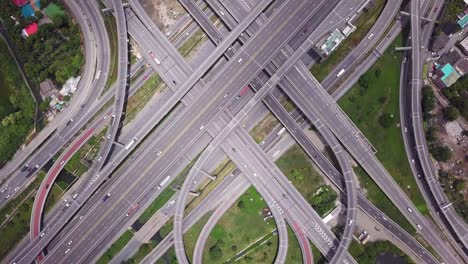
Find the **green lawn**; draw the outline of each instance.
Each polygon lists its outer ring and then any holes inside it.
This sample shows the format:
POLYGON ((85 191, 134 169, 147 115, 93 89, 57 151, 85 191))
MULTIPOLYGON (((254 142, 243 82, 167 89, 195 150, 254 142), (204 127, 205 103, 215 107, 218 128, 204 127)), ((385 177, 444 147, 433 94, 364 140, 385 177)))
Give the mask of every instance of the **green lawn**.
MULTIPOLYGON (((383 260, 377 261, 379 254, 386 253, 394 254, 392 255, 400 259, 399 263, 414 263, 407 255, 396 246, 389 241, 384 241, 368 242, 365 246, 353 240, 350 245, 349 250, 350 254, 356 259, 357 263, 364 264, 371 264, 378 263, 383 260)), ((390 262, 384 262, 387 263, 392 263, 390 262)))
MULTIPOLYGON (((274 234, 275 233, 271 233, 263 239, 249 247, 242 255, 242 257, 238 258, 237 263, 274 263, 276 256, 279 241, 278 240, 278 235, 274 234)), ((230 260, 234 262, 234 259, 230 260)))
POLYGON ((185 250, 188 258, 192 263, 192 259, 194 251, 195 246, 200 233, 212 214, 212 212, 209 212, 206 214, 193 225, 188 231, 184 233, 184 242, 185 250))
POLYGON ((328 212, 334 208, 334 203, 337 197, 336 192, 330 187, 324 184, 324 180, 320 174, 315 169, 312 165, 311 161, 303 150, 296 144, 295 144, 275 162, 280 169, 288 178, 292 183, 317 212, 321 217, 325 216, 328 212))
POLYGON ((223 216, 215 226, 210 235, 203 253, 203 263, 221 263, 235 256, 237 252, 241 251, 260 238, 269 233, 276 228, 275 223, 271 218, 267 221, 263 221, 262 209, 267 208, 266 204, 256 190, 251 186, 235 203, 223 216), (210 252, 216 247, 220 249, 220 255, 214 258, 210 252))
POLYGON ((165 189, 160 193, 160 194, 150 205, 143 213, 138 219, 138 221, 142 224, 146 223, 169 199, 174 195, 175 191, 171 190, 173 189, 169 187, 165 189))
POLYGON ((117 239, 105 253, 101 256, 97 262, 97 264, 106 264, 110 262, 114 256, 116 256, 127 244, 132 238, 134 235, 132 231, 131 230, 127 230, 117 239))
MULTIPOLYGON (((423 215, 428 213, 425 202, 417 186, 409 166, 399 125, 399 91, 400 69, 402 58, 402 53, 394 53, 392 48, 396 45, 401 46, 404 44, 401 36, 399 36, 383 55, 368 72, 363 75, 360 79, 344 97, 338 102, 341 107, 375 147, 378 151, 377 156, 388 171, 394 178, 423 215)), ((381 197, 374 197, 374 199, 381 199, 381 197)))
POLYGON ((289 263, 294 264, 301 264, 303 259, 302 254, 298 240, 294 232, 290 226, 288 224, 288 248, 286 260, 285 262, 289 264, 289 263))
POLYGON ((385 5, 386 0, 376 0, 375 4, 372 8, 368 9, 364 9, 363 13, 352 23, 358 28, 349 36, 332 52, 330 56, 320 63, 319 64, 315 64, 310 68, 311 73, 315 76, 318 81, 323 81, 326 77, 345 56, 350 53, 352 49, 358 45, 365 36, 370 29, 378 18, 385 5))
POLYGON ((55 183, 54 183, 47 197, 45 205, 45 213, 46 213, 51 209, 52 209, 55 204, 59 201, 63 194, 63 190, 55 183))
POLYGON ((313 258, 314 264, 323 264, 328 263, 325 257, 319 250, 312 242, 310 242, 310 246, 312 250, 313 256, 313 258))

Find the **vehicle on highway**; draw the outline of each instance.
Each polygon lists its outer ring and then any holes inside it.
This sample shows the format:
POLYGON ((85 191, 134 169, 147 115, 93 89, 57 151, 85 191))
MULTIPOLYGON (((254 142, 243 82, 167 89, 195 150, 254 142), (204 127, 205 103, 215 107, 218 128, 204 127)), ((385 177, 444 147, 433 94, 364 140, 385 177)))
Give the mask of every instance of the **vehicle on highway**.
POLYGON ((171 176, 167 176, 158 186, 157 188, 158 190, 162 188, 167 182, 168 184, 169 179, 170 181, 171 176))
POLYGON ((422 230, 422 226, 418 224, 417 223, 417 227, 421 230, 422 230))
POLYGON ((368 37, 369 40, 373 37, 374 33, 371 33, 368 37))
POLYGON ((69 252, 70 252, 71 249, 69 248, 65 251, 65 255, 66 254, 69 252))
POLYGON ((238 61, 238 63, 241 63, 243 59, 241 57, 238 61))
POLYGON ((102 156, 99 156, 98 160, 96 161, 99 162, 102 160, 102 156))
POLYGON ((33 175, 36 170, 37 172, 37 170, 39 167, 39 165, 34 166, 36 167, 31 168, 26 176, 26 178, 27 178, 33 175))
POLYGON ((284 126, 283 128, 282 128, 277 132, 277 136, 278 136, 284 133, 286 129, 284 126))
POLYGON ((67 244, 67 245, 71 245, 73 241, 71 239, 67 244))
POLYGON ((220 13, 223 17, 225 15, 223 11, 220 11, 220 13))
POLYGON ((9 195, 5 196, 5 200, 6 200, 12 195, 8 194, 9 195))
POLYGON ((148 76, 146 75, 144 75, 143 80, 146 80, 148 76))
POLYGON ((26 171, 29 167, 29 165, 26 165, 22 167, 20 171, 22 172, 26 171))
POLYGON ((128 143, 125 147, 125 150, 127 150, 134 144, 136 140, 134 139, 128 143))
POLYGON ((205 126, 203 124, 200 128, 201 131, 205 126))
POLYGON ((103 198, 103 202, 107 201, 109 198, 111 194, 109 193, 107 193, 103 198))
POLYGON ((341 69, 336 76, 337 77, 339 78, 340 77, 344 74, 346 70, 345 69, 341 69))
POLYGON ((157 153, 157 156, 160 156, 162 152, 163 151, 161 151, 158 149, 157 149, 153 152, 157 153))
POLYGON ((160 65, 161 63, 160 61, 154 54, 150 49, 148 52, 153 59, 156 63, 156 64, 160 65))
POLYGON ((101 70, 99 70, 96 74, 95 79, 99 79, 101 72, 101 70))
POLYGON ((66 126, 70 125, 73 121, 73 119, 70 119, 66 124, 66 126))
POLYGON ((411 208, 409 206, 407 209, 411 214, 413 212, 411 208))
POLYGON ((126 215, 127 217, 133 214, 139 207, 139 203, 134 204, 127 212, 126 215))

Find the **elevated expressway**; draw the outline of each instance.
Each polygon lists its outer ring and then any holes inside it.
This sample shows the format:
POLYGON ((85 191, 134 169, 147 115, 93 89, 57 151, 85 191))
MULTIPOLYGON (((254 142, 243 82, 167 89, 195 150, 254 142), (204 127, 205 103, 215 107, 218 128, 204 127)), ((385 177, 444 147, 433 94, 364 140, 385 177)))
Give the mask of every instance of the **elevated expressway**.
MULTIPOLYGON (((102 167, 106 158, 110 151, 113 144, 113 140, 116 136, 119 129, 121 116, 123 111, 126 92, 128 85, 127 81, 129 64, 128 57, 128 40, 125 16, 121 0, 114 0, 114 11, 116 14, 117 20, 118 42, 118 59, 119 63, 118 67, 116 100, 115 98, 113 113, 115 122, 109 126, 109 136, 110 140, 106 141, 99 152, 100 160, 92 165, 91 169, 89 170, 90 174, 96 174, 102 167)), ((65 205, 62 216, 60 216, 59 221, 54 223, 43 235, 37 237, 37 233, 33 232, 32 236, 36 236, 34 241, 31 246, 25 247, 23 251, 23 255, 20 255, 15 258, 15 263, 30 263, 42 250, 47 244, 53 236, 59 232, 59 228, 54 229, 59 222, 63 219, 71 216, 78 207, 77 199, 70 205, 65 205), (37 243, 33 243, 37 240, 39 240, 37 243), (43 239, 48 237, 50 239, 43 239)), ((84 192, 88 191, 88 196, 92 194, 95 190, 87 188, 84 192)), ((42 209, 35 208, 35 211, 42 212, 42 209)), ((40 225, 40 221, 34 221, 34 224, 40 225)), ((38 230, 37 226, 33 226, 33 230, 38 230)), ((79 193, 78 196, 84 195, 83 193, 79 193)))
MULTIPOLYGON (((183 91, 191 87, 201 76, 207 69, 212 62, 221 54, 222 54, 223 50, 217 50, 205 64, 197 70, 196 74, 192 75, 192 80, 191 78, 190 84, 185 84, 185 89, 179 89, 176 93, 177 95, 178 91, 181 98, 184 94, 183 91)), ((263 2, 263 3, 256 7, 253 11, 249 16, 252 20, 255 16, 255 12, 259 12, 264 9, 267 2, 263 2)), ((62 223, 59 225, 63 225, 66 221, 72 215, 69 213, 62 215, 61 219, 57 220, 62 223)), ((40 247, 42 247, 48 242, 40 242, 35 244, 34 249, 35 250, 40 247)), ((69 209, 64 212, 70 211, 74 211, 80 206, 74 203, 69 209)), ((243 30, 241 25, 234 34, 239 35, 243 30)), ((225 49, 229 46, 228 42, 224 43, 225 49)), ((163 111, 169 111, 170 107, 162 110, 163 111)), ((249 17, 244 24, 248 25, 249 17)), ((51 228, 55 228, 57 224, 53 224, 51 228)), ((34 255, 34 253, 30 253, 27 255, 34 255)), ((50 236, 46 234, 45 238, 50 236)), ((231 38, 237 37, 233 35, 231 38)), ((25 249, 25 251, 29 251, 29 249, 25 249)), ((48 240, 46 239, 38 239, 41 240, 48 240)))
POLYGON ((412 69, 411 74, 412 78, 411 83, 411 109, 410 111, 412 120, 410 129, 413 129, 414 140, 414 146, 426 181, 429 187, 428 194, 433 197, 437 204, 439 215, 443 217, 444 222, 450 232, 460 244, 463 251, 460 255, 467 261, 468 245, 468 226, 458 215, 452 206, 447 206, 450 202, 439 185, 428 149, 423 126, 423 117, 421 101, 421 91, 423 84, 422 75, 422 71, 424 60, 421 53, 421 49, 427 49, 429 34, 433 31, 431 26, 425 34, 426 39, 424 41, 425 46, 421 46, 421 22, 420 1, 411 1, 411 33, 412 69))

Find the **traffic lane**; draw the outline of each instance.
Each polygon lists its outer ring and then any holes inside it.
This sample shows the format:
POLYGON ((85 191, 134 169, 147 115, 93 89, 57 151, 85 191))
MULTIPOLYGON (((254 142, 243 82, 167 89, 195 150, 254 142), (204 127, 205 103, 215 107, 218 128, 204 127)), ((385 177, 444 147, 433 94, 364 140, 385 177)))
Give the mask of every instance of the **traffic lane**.
POLYGON ((223 40, 223 36, 221 35, 219 30, 215 27, 211 21, 207 16, 196 3, 192 0, 180 0, 180 2, 192 17, 200 26, 214 43, 218 44, 223 40))

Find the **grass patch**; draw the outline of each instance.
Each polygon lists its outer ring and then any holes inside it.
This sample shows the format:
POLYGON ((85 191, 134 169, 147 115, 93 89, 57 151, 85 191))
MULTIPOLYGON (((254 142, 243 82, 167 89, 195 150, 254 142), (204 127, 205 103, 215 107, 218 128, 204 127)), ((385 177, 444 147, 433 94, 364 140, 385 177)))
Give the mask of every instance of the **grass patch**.
MULTIPOLYGON (((393 53, 393 47, 404 45, 402 36, 400 35, 372 67, 369 71, 365 73, 346 95, 338 102, 341 107, 375 147, 378 150, 377 157, 423 215, 428 215, 428 210, 426 204, 417 186, 408 162, 399 125, 399 91, 400 69, 402 58, 402 53, 393 53)), ((376 200, 382 197, 375 197, 376 200)))
POLYGON ((323 81, 327 76, 335 67, 340 62, 344 59, 344 57, 352 51, 361 41, 374 24, 377 19, 385 6, 386 0, 376 0, 374 5, 368 9, 364 9, 362 14, 354 21, 354 25, 358 28, 345 39, 343 41, 330 55, 327 59, 322 62, 318 64, 313 65, 310 70, 311 72, 319 82, 323 81))
MULTIPOLYGON (((108 79, 105 86, 104 90, 106 90, 117 80, 118 60, 117 44, 118 40, 117 39, 117 26, 114 17, 110 14, 103 14, 103 19, 105 24, 106 30, 108 34, 110 47, 110 62, 108 79)), ((100 1, 99 3, 101 8, 105 8, 104 4, 100 1)))
POLYGON ((173 264, 178 263, 177 258, 176 256, 174 247, 172 247, 162 255, 155 263, 158 264, 173 264))
POLYGON ((417 232, 414 228, 397 208, 370 177, 360 166, 354 169, 354 170, 359 180, 361 186, 363 186, 366 190, 365 194, 369 201, 385 213, 389 217, 410 234, 414 234, 417 232))
POLYGON ((349 252, 355 259, 358 263, 363 264, 368 264, 379 263, 385 259, 388 261, 392 262, 392 260, 398 263, 414 263, 403 251, 389 241, 381 241, 369 242, 364 245, 357 242, 353 240, 349 248, 349 252), (390 256, 384 257, 381 256, 382 253, 390 254, 390 256), (391 258, 393 254, 393 259, 391 258))
POLYGON ((273 130, 279 123, 279 122, 274 115, 270 112, 268 112, 268 114, 251 130, 249 134, 253 137, 256 142, 259 143, 263 141, 273 130))
POLYGON ((272 232, 266 236, 261 240, 252 245, 245 250, 245 255, 239 254, 243 257, 241 257, 236 260, 232 260, 241 263, 274 263, 278 247, 278 236, 273 232, 272 232))
POLYGON ((203 263, 222 263, 230 259, 235 256, 237 252, 241 251, 276 228, 274 221, 270 218, 267 222, 263 220, 262 210, 268 206, 265 203, 254 187, 250 187, 235 203, 223 216, 211 232, 204 249, 203 258, 203 263))
POLYGON ((302 259, 303 261, 302 254, 299 242, 294 232, 290 226, 288 224, 287 228, 288 232, 288 249, 285 263, 299 264, 303 263, 302 259))
POLYGON ((309 202, 319 215, 324 216, 331 210, 334 208, 334 203, 338 195, 336 193, 330 186, 325 185, 322 176, 315 169, 304 151, 296 144, 295 144, 276 161, 276 164, 298 190, 309 202))
POLYGON ((169 187, 163 190, 160 194, 146 209, 143 213, 138 219, 139 222, 143 224, 147 222, 167 201, 174 195, 175 191, 174 191, 169 187))
POLYGON ((190 262, 193 262, 192 259, 197 240, 201 231, 211 216, 213 212, 209 212, 206 214, 195 223, 184 235, 184 244, 187 256, 190 262))
POLYGON ((326 258, 325 257, 319 250, 312 242, 310 242, 310 246, 312 251, 314 264, 323 264, 328 263, 326 258))
POLYGON ((198 191, 200 195, 191 200, 187 205, 185 209, 185 214, 190 213, 195 207, 199 205, 202 200, 214 189, 222 182, 225 177, 229 174, 236 168, 235 164, 227 159, 217 167, 212 173, 217 178, 213 181, 208 179, 206 184, 199 188, 198 191))
POLYGON ((55 183, 54 183, 46 199, 44 210, 45 210, 45 213, 49 212, 57 202, 58 201, 59 201, 63 194, 64 193, 62 189, 55 183))
POLYGON ((126 113, 124 123, 124 125, 129 123, 135 118, 137 114, 151 99, 156 92, 160 90, 163 90, 166 86, 161 80, 159 76, 154 74, 149 77, 137 91, 129 98, 127 102, 126 113))
POLYGON ((207 39, 206 35, 203 31, 199 29, 187 40, 178 48, 178 50, 183 57, 189 57, 192 53, 201 43, 207 39))
POLYGON ((105 264, 110 263, 113 257, 117 255, 127 244, 132 238, 134 235, 132 231, 130 230, 126 230, 111 246, 99 259, 96 264, 105 264))

